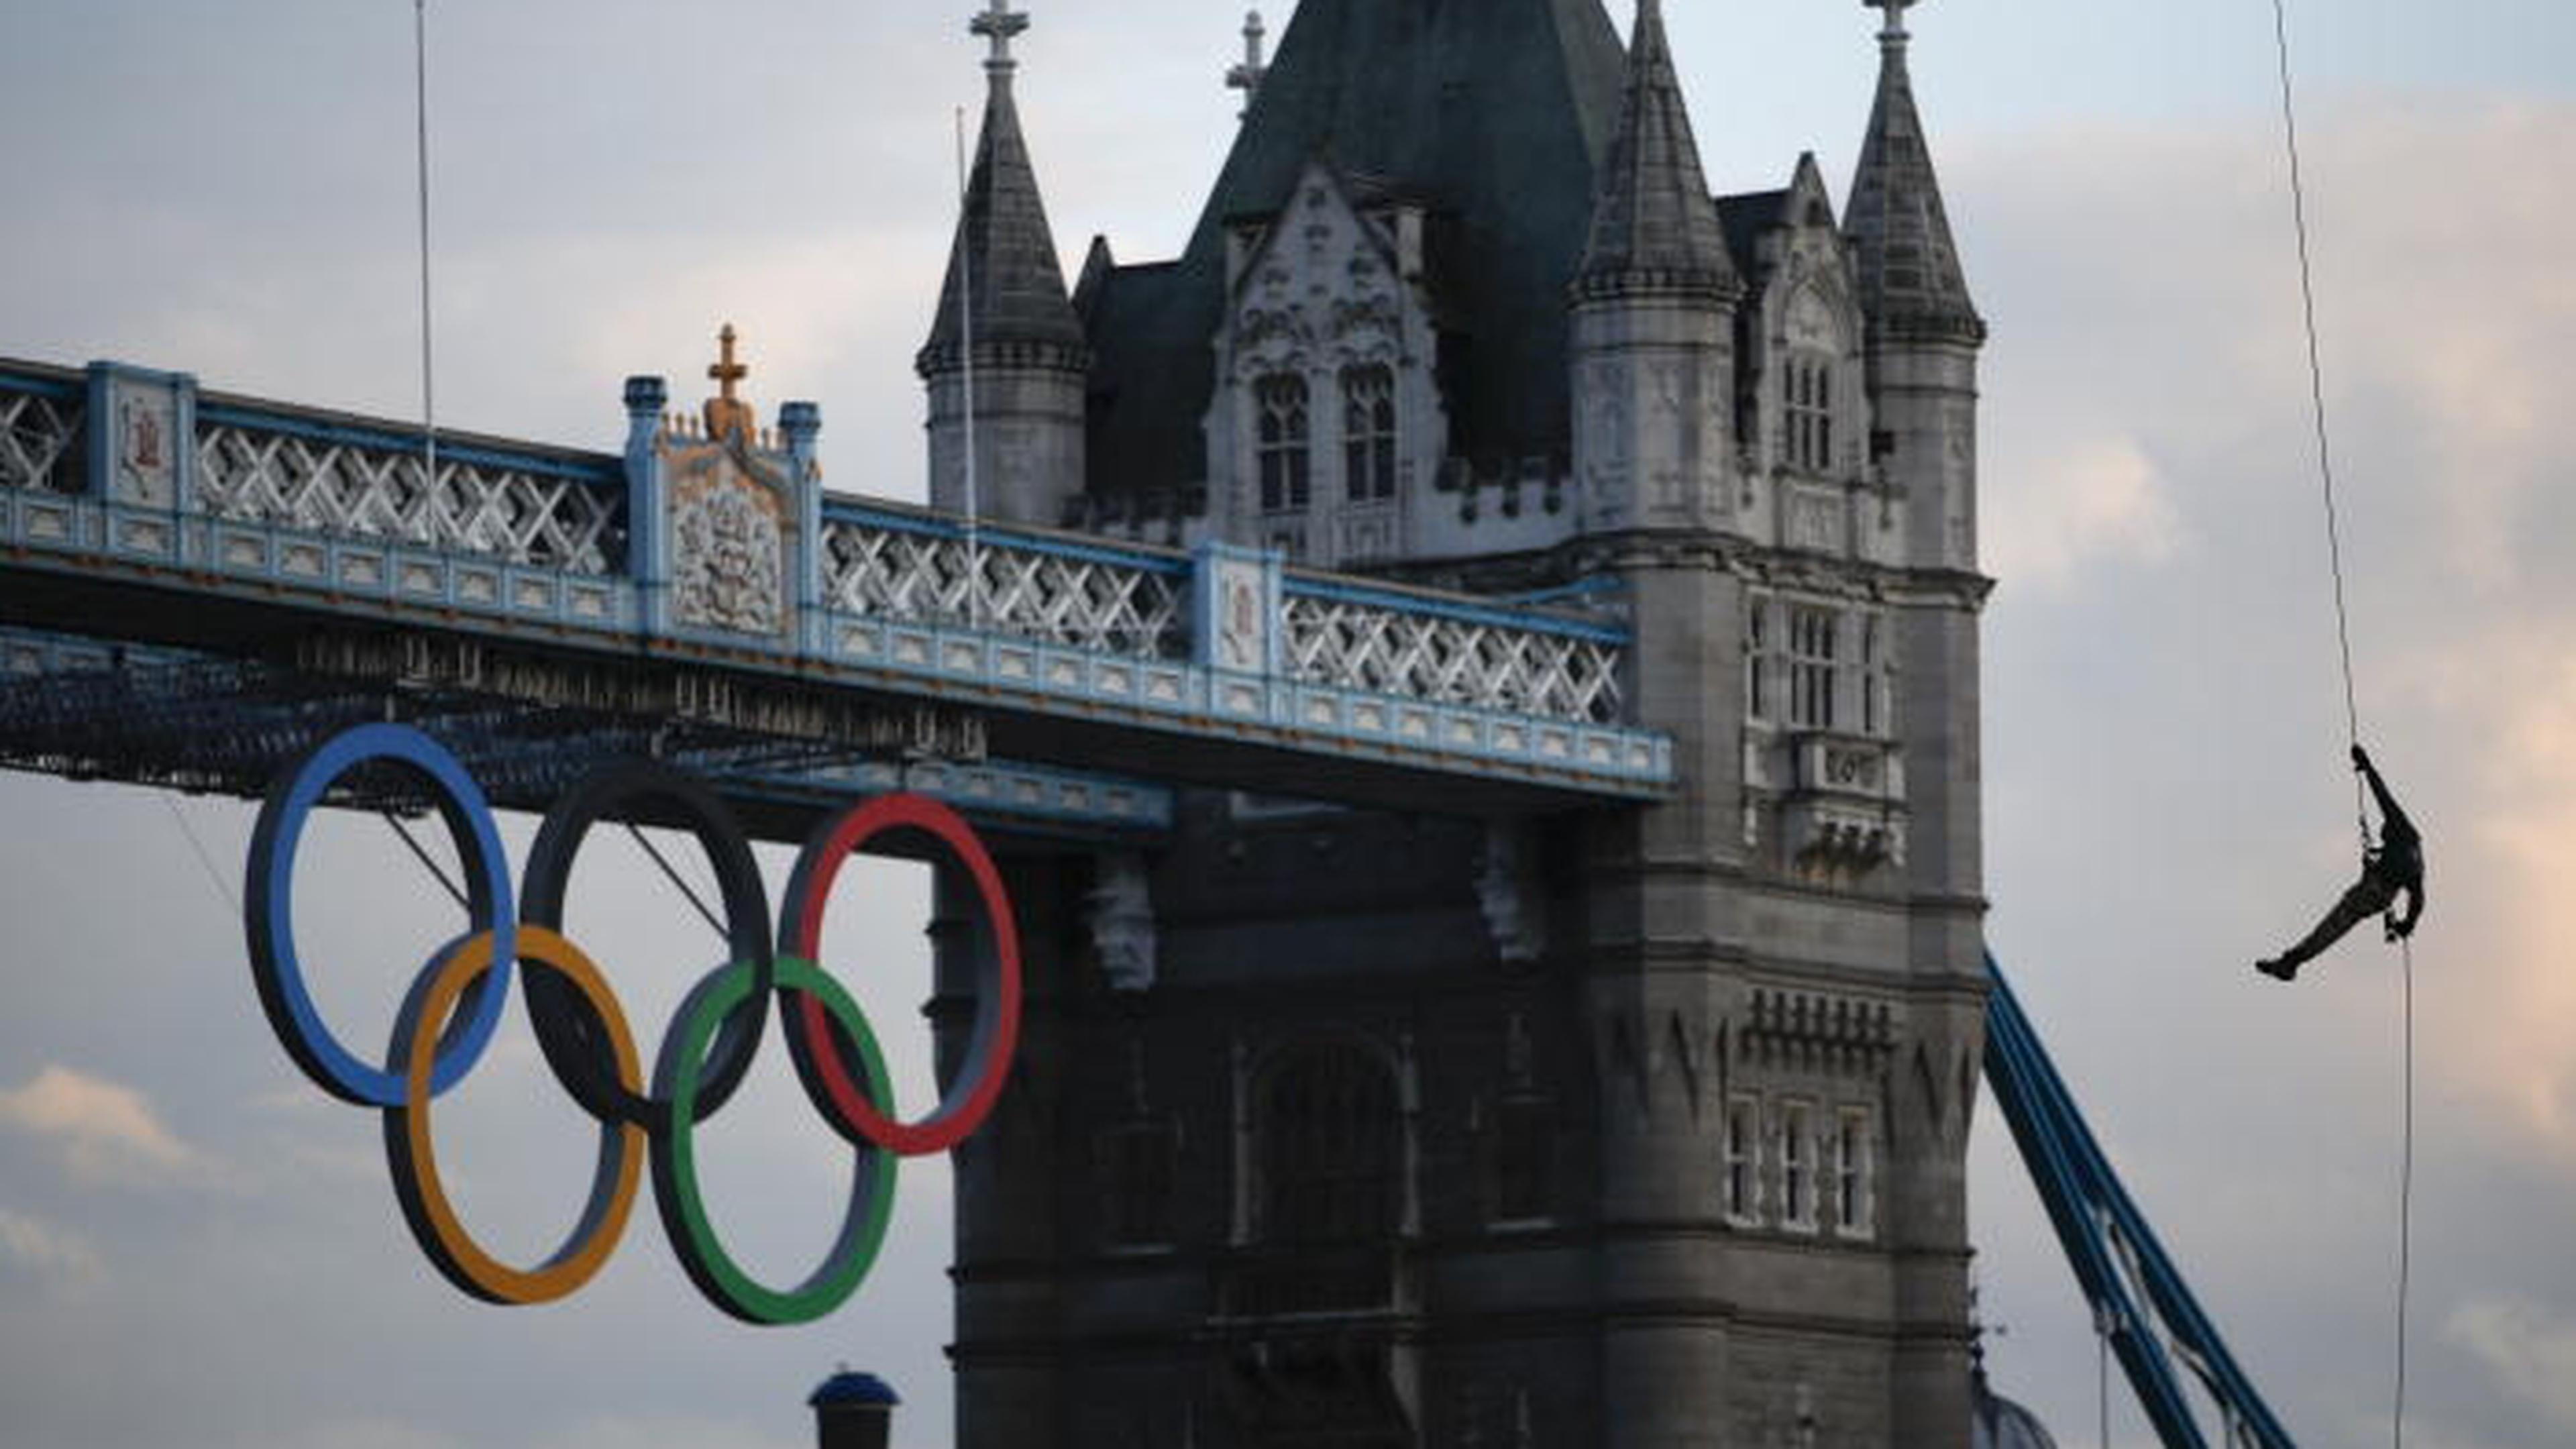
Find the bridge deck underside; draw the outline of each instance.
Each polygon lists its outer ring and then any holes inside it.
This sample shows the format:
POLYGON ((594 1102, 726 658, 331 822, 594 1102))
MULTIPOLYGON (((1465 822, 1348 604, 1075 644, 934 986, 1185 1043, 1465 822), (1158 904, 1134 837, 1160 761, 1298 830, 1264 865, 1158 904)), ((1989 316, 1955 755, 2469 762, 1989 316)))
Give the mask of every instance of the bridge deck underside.
POLYGON ((616 650, 570 632, 548 641, 458 618, 435 631, 342 609, 78 573, 8 568, 0 559, 0 627, 91 640, 122 667, 22 670, 0 684, 0 767, 257 796, 282 762, 334 729, 391 715, 419 722, 469 759, 499 805, 539 809, 570 778, 604 757, 652 751, 718 778, 764 837, 797 838, 820 808, 856 793, 900 787, 927 772, 1017 771, 1085 778, 1079 797, 1102 809, 1066 810, 1059 789, 1040 810, 966 807, 988 827, 1040 837, 1155 834, 1169 825, 1171 787, 1200 786, 1449 815, 1519 814, 1600 803, 1590 782, 1468 777, 1403 753, 1326 759, 1249 721, 1213 733, 1102 703, 1079 713, 989 687, 951 686, 933 700, 897 679, 875 687, 843 677, 780 678, 761 661, 667 639, 616 650))

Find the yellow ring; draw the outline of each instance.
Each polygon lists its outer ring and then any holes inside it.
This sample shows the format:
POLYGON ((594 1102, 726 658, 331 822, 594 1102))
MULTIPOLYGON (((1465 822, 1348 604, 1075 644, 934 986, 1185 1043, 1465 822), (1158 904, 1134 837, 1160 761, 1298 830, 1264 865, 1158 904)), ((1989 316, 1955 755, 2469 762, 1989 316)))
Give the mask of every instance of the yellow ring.
MULTIPOLYGON (((647 1135, 639 1125, 603 1122, 591 1193, 580 1220, 556 1253, 532 1270, 515 1269, 487 1254, 463 1227, 438 1177, 432 1137, 429 1087, 441 1031, 467 987, 487 979, 492 966, 493 934, 481 931, 451 946, 413 993, 396 1028, 396 1048, 408 1082, 403 1105, 386 1109, 386 1144, 396 1190, 419 1245, 446 1278, 471 1296, 502 1304, 531 1304, 559 1299, 577 1291, 606 1263, 621 1236, 636 1197, 646 1156, 647 1135)), ((640 1062, 629 1028, 601 970, 579 949, 554 930, 521 922, 515 931, 518 960, 551 968, 584 996, 613 1049, 618 1082, 630 1095, 644 1090, 640 1062)))

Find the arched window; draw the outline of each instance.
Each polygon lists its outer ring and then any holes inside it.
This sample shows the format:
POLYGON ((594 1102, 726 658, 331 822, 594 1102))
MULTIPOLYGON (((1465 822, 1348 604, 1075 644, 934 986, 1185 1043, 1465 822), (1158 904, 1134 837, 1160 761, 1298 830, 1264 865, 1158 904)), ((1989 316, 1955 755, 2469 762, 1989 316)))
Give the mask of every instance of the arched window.
POLYGON ((1361 1244, 1386 1238, 1402 1226, 1402 1121, 1395 1081, 1388 1067, 1371 1053, 1350 1044, 1302 1047, 1278 1062, 1264 1077, 1258 1098, 1259 1234, 1269 1243, 1296 1245, 1361 1244))
POLYGON ((1793 467, 1818 473, 1831 468, 1833 451, 1833 370, 1829 359, 1794 353, 1786 360, 1781 376, 1786 461, 1793 467))
POLYGON ((1257 447, 1261 507, 1265 512, 1305 508, 1310 498, 1310 480, 1308 387, 1302 375, 1283 373, 1261 377, 1254 387, 1257 416, 1257 447))
POLYGON ((1344 406, 1344 439, 1347 498, 1358 503, 1394 497, 1397 452, 1394 378, 1390 369, 1382 365, 1347 368, 1341 375, 1344 406))

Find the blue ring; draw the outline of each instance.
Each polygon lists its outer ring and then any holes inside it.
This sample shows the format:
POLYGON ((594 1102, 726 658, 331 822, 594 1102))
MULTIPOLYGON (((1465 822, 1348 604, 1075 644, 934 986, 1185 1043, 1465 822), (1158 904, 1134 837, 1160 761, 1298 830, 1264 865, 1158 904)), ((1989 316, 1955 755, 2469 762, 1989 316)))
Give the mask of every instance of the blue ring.
MULTIPOLYGON (((472 932, 493 932, 493 969, 472 991, 472 1005, 447 1032, 432 1061, 431 1095, 449 1090, 478 1061, 498 1026, 516 959, 515 912, 507 859, 487 800, 463 766, 440 743, 411 726, 375 722, 341 732, 309 752, 271 787, 254 832, 246 880, 245 923, 252 969, 265 1013, 284 1048, 316 1085, 342 1100, 389 1109, 408 1105, 403 1071, 372 1065, 346 1049, 323 1021, 308 991, 293 937, 292 879, 295 854, 305 820, 335 780, 360 764, 383 758, 409 765, 436 787, 438 810, 466 863, 472 932)), ((436 969, 442 952, 433 955, 425 971, 436 969)))

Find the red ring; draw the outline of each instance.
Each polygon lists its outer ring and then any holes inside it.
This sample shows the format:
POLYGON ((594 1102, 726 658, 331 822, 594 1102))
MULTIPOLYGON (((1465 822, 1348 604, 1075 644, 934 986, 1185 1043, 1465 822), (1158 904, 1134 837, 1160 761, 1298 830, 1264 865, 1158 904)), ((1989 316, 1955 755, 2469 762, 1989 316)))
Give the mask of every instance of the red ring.
POLYGON ((872 1144, 906 1157, 954 1148, 987 1118, 1004 1087, 1016 1045, 1023 998, 1020 947, 1012 905, 997 867, 972 828, 948 806, 919 794, 901 793, 874 797, 850 809, 811 836, 795 869, 783 918, 783 952, 821 964, 820 939, 824 911, 841 864, 869 840, 892 829, 915 828, 937 837, 965 865, 979 889, 996 947, 979 969, 977 1019, 964 1062, 936 1108, 914 1123, 899 1122, 879 1110, 848 1072, 833 1045, 830 1016, 818 998, 802 992, 791 1019, 803 1042, 815 1078, 847 1125, 872 1144))

